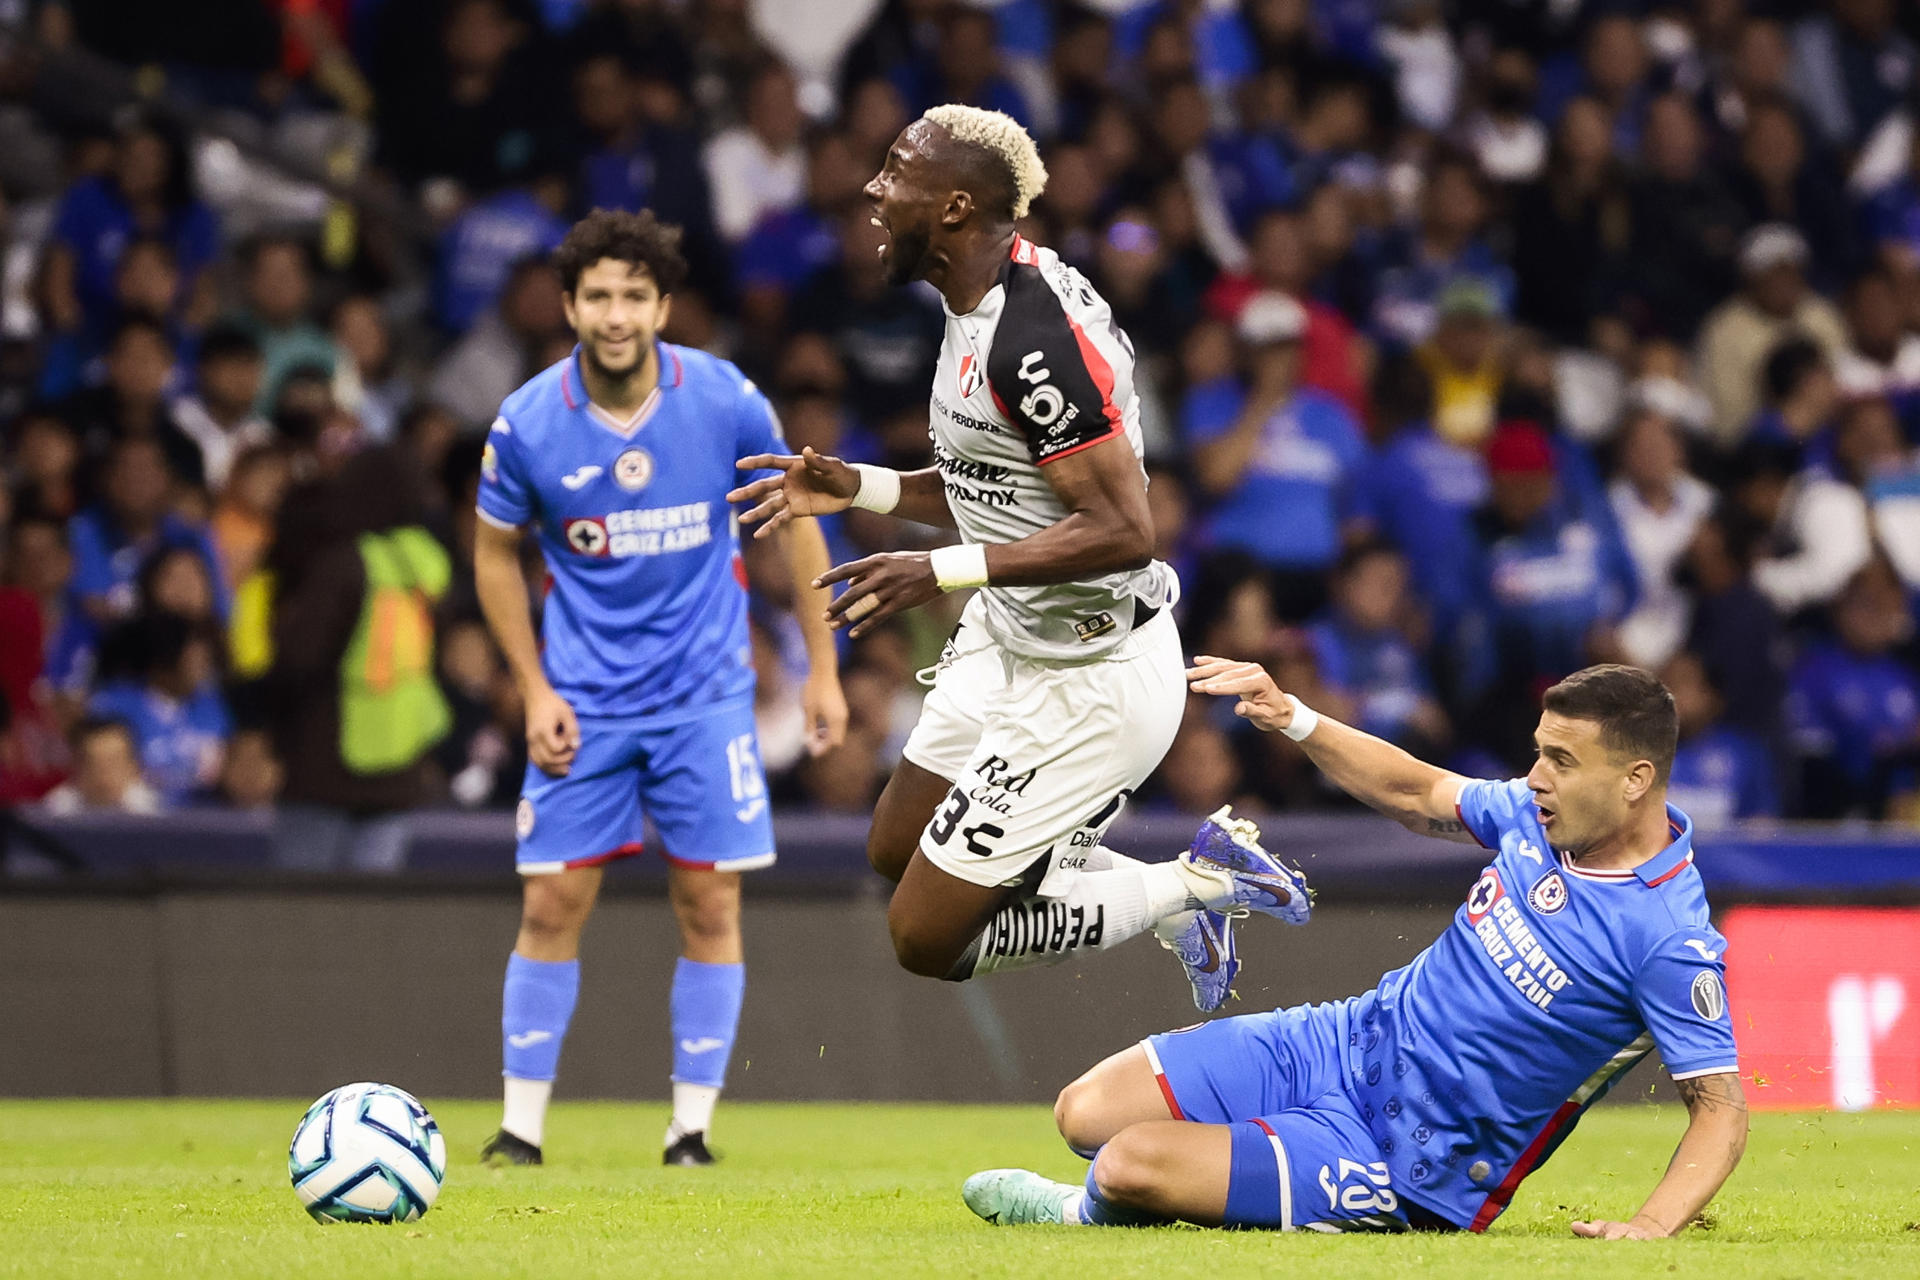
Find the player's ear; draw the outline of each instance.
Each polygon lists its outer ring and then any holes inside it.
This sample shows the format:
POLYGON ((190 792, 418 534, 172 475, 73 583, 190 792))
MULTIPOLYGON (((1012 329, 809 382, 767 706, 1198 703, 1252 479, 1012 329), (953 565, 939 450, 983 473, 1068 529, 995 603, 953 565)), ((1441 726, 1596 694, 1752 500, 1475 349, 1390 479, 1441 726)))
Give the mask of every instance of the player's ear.
POLYGON ((1657 776, 1657 770, 1651 761, 1641 759, 1633 762, 1627 772, 1624 785, 1624 794, 1629 803, 1636 803, 1651 791, 1657 776))
POLYGON ((575 302, 575 294, 571 291, 563 291, 562 296, 564 316, 569 329, 577 332, 577 326, 575 302))
POLYGON ((944 226, 955 228, 964 223, 974 208, 974 202, 970 193, 963 190, 958 190, 951 193, 943 210, 941 220, 944 226))
POLYGON ((659 298, 654 329, 656 335, 668 327, 671 308, 671 295, 662 293, 659 298))

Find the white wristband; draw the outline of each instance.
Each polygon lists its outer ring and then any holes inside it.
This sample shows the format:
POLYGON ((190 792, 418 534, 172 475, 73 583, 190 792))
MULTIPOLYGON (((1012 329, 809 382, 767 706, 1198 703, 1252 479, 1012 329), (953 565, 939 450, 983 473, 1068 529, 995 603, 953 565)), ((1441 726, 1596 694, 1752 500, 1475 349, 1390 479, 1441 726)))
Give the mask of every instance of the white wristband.
POLYGON ((983 587, 988 584, 989 576, 984 544, 964 543, 935 548, 930 554, 931 565, 941 590, 947 592, 968 588, 983 587))
POLYGON ((898 505, 902 494, 901 474, 893 469, 866 464, 853 464, 860 478, 860 484, 850 504, 854 507, 884 514, 892 512, 898 505))
POLYGON ((1291 694, 1285 695, 1293 708, 1291 720, 1288 725, 1281 729, 1284 736, 1296 742, 1303 740, 1317 728, 1320 719, 1319 714, 1291 694))

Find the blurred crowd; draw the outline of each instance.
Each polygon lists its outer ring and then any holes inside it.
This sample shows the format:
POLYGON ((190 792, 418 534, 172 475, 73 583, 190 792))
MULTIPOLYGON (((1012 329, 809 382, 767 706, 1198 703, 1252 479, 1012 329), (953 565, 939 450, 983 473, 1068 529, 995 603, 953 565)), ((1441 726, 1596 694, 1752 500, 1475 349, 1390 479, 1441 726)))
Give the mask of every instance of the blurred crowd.
MULTIPOLYGON (((1052 180, 1023 230, 1087 275, 1136 345, 1159 553, 1181 572, 1187 650, 1257 659, 1318 708, 1470 773, 1523 771, 1540 690, 1589 661, 1629 661, 1667 680, 1682 715, 1673 797, 1704 825, 1764 816, 1920 819, 1920 93, 1920 11, 1893 0, 1618 0, 845 0, 203 0, 0 3, 0 171, 5 247, 0 263, 0 800, 145 811, 204 802, 357 822, 356 861, 391 860, 377 817, 418 805, 511 806, 525 759, 518 699, 479 617, 470 579, 478 443, 504 394, 571 348, 547 252, 589 207, 651 208, 684 227, 692 271, 666 336, 731 357, 776 398, 790 444, 905 468, 928 464, 927 399, 943 322, 936 294, 883 287, 861 188, 907 120, 944 100, 1005 110, 1039 138, 1052 180), (370 695, 403 686, 434 727, 401 762, 354 758, 370 695), (61 92, 65 67, 84 54, 122 66, 144 106, 61 92)), ((803 655, 775 572, 749 547, 763 752, 781 802, 866 812, 899 751, 958 601, 943 601, 842 654, 853 723, 846 747, 809 759, 796 695, 803 655)), ((1340 804, 1289 742, 1243 732, 1226 707, 1196 703, 1142 805, 1296 808, 1340 804)), ((828 523, 836 559, 934 538, 857 511, 828 523)))

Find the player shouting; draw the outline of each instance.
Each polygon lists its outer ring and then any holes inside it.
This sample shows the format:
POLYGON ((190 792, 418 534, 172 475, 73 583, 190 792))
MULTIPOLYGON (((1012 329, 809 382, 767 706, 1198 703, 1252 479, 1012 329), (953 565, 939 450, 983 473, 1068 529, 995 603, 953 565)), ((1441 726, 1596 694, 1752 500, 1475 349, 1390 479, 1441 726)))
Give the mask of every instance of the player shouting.
MULTIPOLYGON (((677 231, 644 214, 596 211, 573 228, 556 253, 567 317, 579 337, 574 354, 532 378, 504 402, 485 443, 475 558, 479 601, 524 695, 530 760, 516 819, 524 909, 504 988, 505 1115, 483 1154, 515 1163, 540 1163, 545 1111, 579 985, 578 944, 608 861, 641 852, 643 805, 664 843, 671 901, 684 943, 671 994, 674 1106, 664 1157, 669 1164, 710 1164, 705 1138, 734 1040, 743 994, 739 873, 774 862, 773 836, 755 735, 744 581, 728 491, 739 455, 784 447, 768 400, 728 361, 656 340, 684 270, 677 231), (534 524, 552 583, 537 644, 518 556, 521 528, 534 524)), ((812 668, 802 695, 813 749, 837 745, 847 724, 831 632, 821 619, 827 593, 811 584, 830 562, 816 523, 794 525, 786 545, 812 668)))
POLYGON ((1688 1125, 1666 1174, 1630 1220, 1572 1223, 1574 1234, 1611 1239, 1668 1236, 1684 1228, 1717 1192, 1743 1155, 1748 1123, 1723 983, 1724 940, 1713 928, 1693 858, 1691 820, 1664 801, 1678 727, 1669 691, 1646 673, 1622 666, 1589 667, 1547 690, 1535 738, 1539 758, 1523 780, 1467 781, 1301 705, 1256 665, 1204 657, 1190 674, 1194 690, 1236 698, 1236 712, 1264 730, 1287 733, 1337 785, 1417 832, 1484 845, 1495 852, 1447 931, 1408 966, 1386 975, 1374 991, 1342 1001, 1235 1017, 1152 1038, 1099 1064, 1060 1094, 1055 1117, 1070 1147, 1095 1156, 1084 1188, 1009 1169, 974 1175, 962 1195, 989 1222, 1115 1224, 1184 1219, 1198 1224, 1321 1229, 1485 1228, 1504 1210, 1520 1181, 1550 1156, 1591 1103, 1656 1046, 1689 1111, 1688 1125))
POLYGON ((740 467, 784 471, 729 495, 760 504, 741 518, 774 530, 791 518, 858 507, 960 531, 959 545, 873 556, 833 569, 820 584, 847 583, 829 614, 855 636, 944 592, 975 587, 919 721, 877 806, 867 848, 874 867, 898 883, 888 916, 900 964, 918 974, 957 980, 1113 946, 1152 927, 1181 957, 1203 1010, 1224 1001, 1236 967, 1227 915, 1252 909, 1303 922, 1310 906, 1302 879, 1261 851, 1251 825, 1216 816, 1181 859, 1147 865, 1101 847, 1102 834, 1169 748, 1186 702, 1178 635, 1168 611, 1179 589, 1169 566, 1154 560, 1131 344, 1081 274, 1014 230, 1047 178, 1031 137, 1003 113, 943 105, 906 127, 866 190, 884 237, 878 257, 890 284, 926 279, 943 295, 945 332, 930 402, 935 466, 907 474, 820 456, 743 458, 740 467))

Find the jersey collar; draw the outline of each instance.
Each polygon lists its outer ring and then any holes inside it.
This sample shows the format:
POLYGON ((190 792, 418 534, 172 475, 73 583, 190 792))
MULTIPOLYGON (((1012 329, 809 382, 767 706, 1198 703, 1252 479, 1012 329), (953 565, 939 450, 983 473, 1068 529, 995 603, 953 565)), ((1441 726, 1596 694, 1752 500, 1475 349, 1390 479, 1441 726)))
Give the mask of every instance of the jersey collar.
POLYGON ((584 378, 580 371, 581 347, 576 344, 562 369, 559 388, 568 411, 583 412, 597 424, 625 437, 634 434, 650 417, 659 404, 662 392, 678 388, 684 380, 684 366, 672 345, 656 341, 656 357, 661 376, 654 390, 629 421, 622 425, 601 408, 592 404, 584 388, 584 378))
POLYGON ((1635 874, 1649 887, 1657 887, 1676 876, 1693 861, 1694 852, 1692 847, 1693 823, 1684 812, 1669 804, 1666 808, 1670 837, 1669 845, 1653 858, 1635 868, 1635 874))

